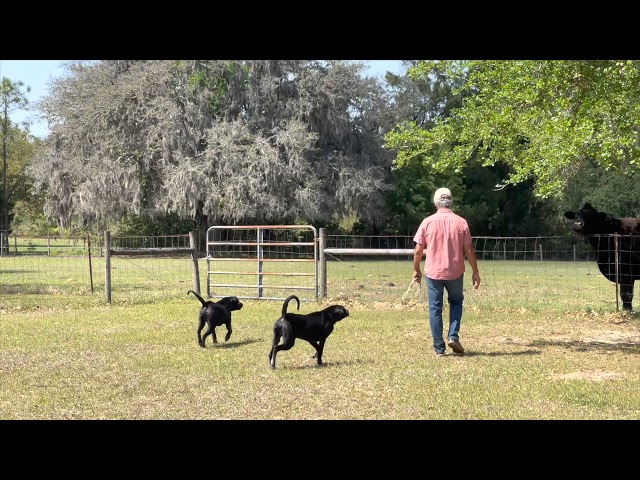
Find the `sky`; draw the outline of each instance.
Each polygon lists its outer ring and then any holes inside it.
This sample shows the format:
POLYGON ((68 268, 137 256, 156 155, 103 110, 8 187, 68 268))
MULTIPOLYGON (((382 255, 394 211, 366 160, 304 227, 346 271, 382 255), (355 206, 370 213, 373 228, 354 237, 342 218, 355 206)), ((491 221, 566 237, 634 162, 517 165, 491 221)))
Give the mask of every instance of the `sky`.
MULTIPOLYGON (((48 87, 50 79, 61 77, 65 70, 63 64, 68 60, 0 60, 0 78, 5 77, 15 83, 20 81, 24 83, 23 89, 26 93, 26 87, 30 87, 31 91, 25 94, 29 102, 33 104, 48 93, 48 87)), ((23 110, 16 110, 8 115, 13 123, 20 123, 26 121, 31 122, 30 131, 33 135, 42 138, 46 137, 49 132, 47 124, 38 120, 35 113, 23 110)), ((388 70, 400 75, 404 70, 401 60, 368 60, 369 69, 364 73, 371 76, 383 76, 388 70)))

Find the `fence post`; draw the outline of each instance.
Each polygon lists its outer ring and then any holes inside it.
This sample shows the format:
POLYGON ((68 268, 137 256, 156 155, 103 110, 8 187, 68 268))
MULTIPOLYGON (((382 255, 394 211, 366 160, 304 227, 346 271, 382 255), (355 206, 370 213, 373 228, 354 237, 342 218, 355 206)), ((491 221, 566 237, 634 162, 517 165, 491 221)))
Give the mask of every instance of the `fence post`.
POLYGON ((326 228, 319 228, 319 250, 318 255, 320 267, 320 296, 319 294, 321 300, 325 300, 327 296, 327 278, 326 259, 324 251, 326 247, 326 228))
POLYGON ((618 233, 614 233, 614 244, 615 266, 615 275, 616 305, 616 311, 619 311, 619 271, 618 240, 619 238, 618 233))
POLYGON ((93 279, 92 270, 91 247, 90 238, 90 234, 88 234, 86 239, 87 251, 88 249, 89 270, 90 284, 91 292, 93 295, 94 291, 93 279))
POLYGON ((105 288, 106 302, 109 303, 111 302, 111 245, 110 232, 105 230, 104 235, 105 263, 105 288))
POLYGON ((543 258, 543 248, 542 244, 539 245, 540 255, 540 259, 542 262, 543 258))
POLYGON ((192 255, 193 262, 194 266, 194 291, 200 294, 200 282, 198 260, 198 250, 194 232, 190 230, 189 237, 190 247, 194 249, 192 255))

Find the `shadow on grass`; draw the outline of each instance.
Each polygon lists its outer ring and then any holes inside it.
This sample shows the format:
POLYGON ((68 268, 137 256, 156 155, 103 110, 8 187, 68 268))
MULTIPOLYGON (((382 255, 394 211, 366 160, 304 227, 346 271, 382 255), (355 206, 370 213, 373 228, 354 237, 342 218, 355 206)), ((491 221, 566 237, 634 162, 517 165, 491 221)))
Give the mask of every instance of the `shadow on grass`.
POLYGON ((222 343, 222 342, 210 344, 205 348, 222 349, 227 349, 236 348, 251 344, 265 341, 261 339, 254 339, 250 338, 244 340, 235 342, 232 340, 222 343))
POLYGON ((361 364, 369 364, 376 363, 372 360, 364 360, 342 361, 324 361, 323 365, 318 365, 314 357, 310 357, 308 364, 290 364, 282 366, 280 355, 278 353, 277 366, 277 370, 283 369, 288 370, 296 370, 317 369, 315 368, 324 369, 343 366, 351 366, 361 364))
POLYGON ((444 357, 455 357, 462 358, 478 356, 478 357, 483 356, 492 357, 509 356, 532 355, 538 355, 542 353, 538 350, 528 350, 517 352, 492 352, 470 351, 468 350, 462 355, 451 353, 447 353, 444 357))
POLYGON ((622 351, 626 353, 631 353, 640 354, 640 342, 624 342, 614 343, 594 341, 562 341, 534 340, 531 345, 542 347, 564 347, 578 352, 595 351, 609 352, 614 351, 622 351))

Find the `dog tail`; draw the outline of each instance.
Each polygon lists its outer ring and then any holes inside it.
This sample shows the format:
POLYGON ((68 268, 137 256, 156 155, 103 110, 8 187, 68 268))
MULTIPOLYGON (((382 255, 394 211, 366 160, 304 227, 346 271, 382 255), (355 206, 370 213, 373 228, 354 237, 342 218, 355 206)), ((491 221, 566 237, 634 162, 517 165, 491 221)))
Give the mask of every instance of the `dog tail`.
POLYGON ((299 310, 300 305, 300 301, 298 297, 295 295, 291 295, 285 299, 282 310, 282 317, 286 317, 285 316, 287 312, 288 305, 291 300, 295 299, 297 303, 297 309, 299 310))
POLYGON ((204 299, 196 292, 192 290, 188 290, 187 294, 192 293, 199 299, 202 304, 203 308, 206 304, 206 303, 204 299))

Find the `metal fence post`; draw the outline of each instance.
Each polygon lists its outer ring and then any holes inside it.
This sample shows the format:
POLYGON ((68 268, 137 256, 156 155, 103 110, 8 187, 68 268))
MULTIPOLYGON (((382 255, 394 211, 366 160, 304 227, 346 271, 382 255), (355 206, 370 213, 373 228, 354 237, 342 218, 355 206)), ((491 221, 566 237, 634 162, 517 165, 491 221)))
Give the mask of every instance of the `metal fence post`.
POLYGON ((257 268, 258 273, 257 278, 258 286, 258 298, 263 298, 263 278, 264 264, 263 260, 264 256, 264 249, 262 244, 264 237, 264 230, 258 227, 257 230, 257 268))
POLYGON ((324 251, 326 247, 326 228, 319 228, 319 250, 318 255, 320 267, 320 283, 320 299, 324 301, 327 297, 327 278, 326 259, 324 251))

